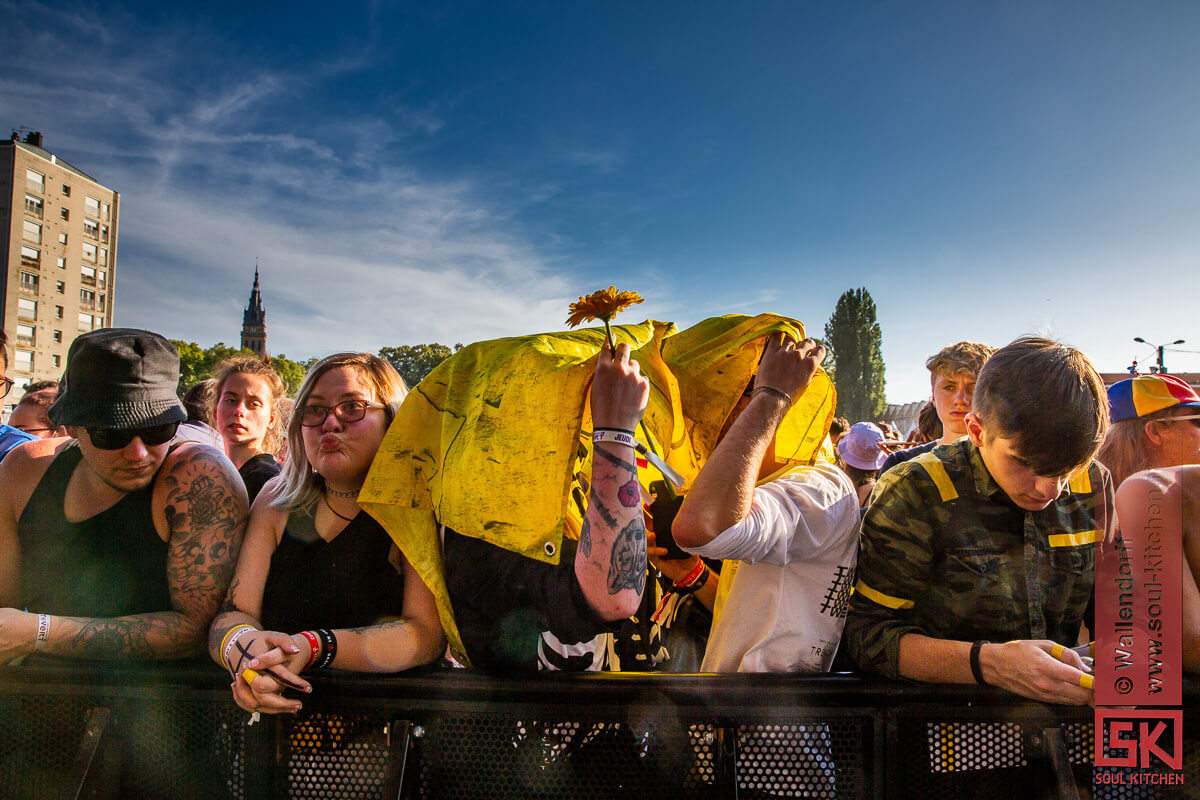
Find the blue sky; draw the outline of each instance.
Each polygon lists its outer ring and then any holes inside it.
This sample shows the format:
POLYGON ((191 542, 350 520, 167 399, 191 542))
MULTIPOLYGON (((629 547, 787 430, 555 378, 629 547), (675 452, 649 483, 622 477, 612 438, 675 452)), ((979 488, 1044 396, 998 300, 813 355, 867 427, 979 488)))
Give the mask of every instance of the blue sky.
POLYGON ((262 265, 271 349, 296 358, 392 344, 463 341, 559 328, 573 297, 612 282, 648 298, 634 315, 689 323, 718 313, 774 311, 798 317, 819 335, 841 291, 866 285, 879 304, 890 402, 918 400, 929 392, 923 359, 944 344, 964 338, 1002 344, 1023 333, 1052 334, 1084 349, 1105 372, 1152 355, 1131 337, 1189 342, 1167 359, 1174 371, 1199 371, 1200 241, 1200 6, 1190 3, 542 3, 222 5, 11 3, 0 0, 0 50, 9 54, 0 81, 0 126, 42 129, 49 148, 122 193, 116 321, 207 344, 236 341, 256 256, 262 265))

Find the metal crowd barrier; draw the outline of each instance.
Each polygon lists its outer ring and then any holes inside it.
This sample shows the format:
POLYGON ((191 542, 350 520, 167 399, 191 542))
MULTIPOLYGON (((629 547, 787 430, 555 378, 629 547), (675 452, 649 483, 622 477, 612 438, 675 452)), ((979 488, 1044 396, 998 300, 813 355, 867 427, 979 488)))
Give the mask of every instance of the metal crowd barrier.
MULTIPOLYGON (((1173 788, 1096 784, 1092 773, 1092 709, 1019 702, 1001 691, 869 680, 853 675, 806 677, 759 675, 547 674, 523 680, 499 679, 462 671, 431 670, 386 677, 340 674, 314 678, 314 693, 299 716, 265 716, 255 726, 231 701, 227 678, 209 664, 139 668, 49 666, 0 668, 0 797, 10 798, 381 798, 877 798, 1118 798, 1173 797, 1200 790, 1200 736, 1186 737, 1185 786, 1173 788)), ((1198 703, 1200 687, 1188 683, 1185 709, 1198 703)))

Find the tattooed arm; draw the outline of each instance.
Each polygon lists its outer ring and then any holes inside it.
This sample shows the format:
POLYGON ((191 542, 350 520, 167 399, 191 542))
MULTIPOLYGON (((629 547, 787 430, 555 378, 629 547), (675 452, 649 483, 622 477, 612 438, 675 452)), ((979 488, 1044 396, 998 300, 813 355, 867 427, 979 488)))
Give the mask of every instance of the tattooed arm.
MULTIPOLYGON (((695 480, 674 521, 672 531, 677 544, 685 548, 701 547, 750 514, 756 482, 777 430, 790 406, 780 393, 763 391, 755 393, 725 434, 695 480)), ((767 386, 796 399, 803 393, 824 356, 824 348, 810 339, 798 344, 781 337, 768 341, 755 381, 755 388, 767 386)))
MULTIPOLYGON (((575 560, 575 574, 590 605, 602 619, 613 621, 624 619, 635 613, 640 602, 647 576, 646 539, 634 449, 627 446, 608 442, 594 445, 591 490, 575 560)), ((620 344, 614 356, 604 349, 599 354, 591 390, 591 406, 594 427, 635 430, 648 401, 649 383, 640 374, 637 362, 631 361, 629 344, 620 344)))
POLYGON ((178 659, 197 654, 202 648, 204 634, 226 591, 246 525, 247 496, 240 477, 226 457, 212 447, 185 444, 169 454, 156 480, 153 496, 155 527, 165 532, 168 545, 167 574, 172 609, 116 618, 52 617, 45 653, 90 659, 178 659))

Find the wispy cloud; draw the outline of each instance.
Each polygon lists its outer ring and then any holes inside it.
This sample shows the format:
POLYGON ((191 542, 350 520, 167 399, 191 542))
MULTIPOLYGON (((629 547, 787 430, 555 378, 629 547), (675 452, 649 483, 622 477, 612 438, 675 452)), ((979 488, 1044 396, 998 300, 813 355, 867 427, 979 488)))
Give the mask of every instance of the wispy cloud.
MULTIPOLYGON (((324 54, 310 66, 284 75, 236 52, 232 46, 195 61, 192 48, 135 46, 144 37, 135 20, 107 20, 81 13, 65 15, 48 6, 0 4, 0 11, 17 22, 0 35, 0 45, 18 61, 36 48, 39 62, 62 65, 54 73, 19 69, 0 81, 0 121, 44 129, 49 146, 122 193, 121 248, 116 287, 118 324, 143 326, 204 343, 236 340, 255 257, 262 263, 271 347, 299 358, 351 347, 372 350, 386 344, 435 340, 454 342, 560 327, 568 299, 583 289, 557 273, 553 258, 533 244, 470 176, 449 179, 423 173, 403 157, 405 137, 435 137, 447 124, 435 110, 389 102, 387 112, 330 119, 314 109, 328 82, 371 66, 372 45, 349 55, 324 54), (183 78, 198 71, 206 72, 203 82, 183 78)), ((185 32, 155 30, 156 42, 180 41, 185 32)), ((603 168, 606 159, 597 157, 591 167, 603 168)))

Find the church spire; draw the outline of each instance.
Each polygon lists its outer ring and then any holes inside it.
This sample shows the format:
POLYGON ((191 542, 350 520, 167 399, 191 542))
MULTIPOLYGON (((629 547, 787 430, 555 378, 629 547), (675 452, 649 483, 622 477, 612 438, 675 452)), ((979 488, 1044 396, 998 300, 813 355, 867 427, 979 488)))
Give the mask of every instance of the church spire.
POLYGON ((258 264, 256 259, 255 271, 253 284, 248 303, 244 311, 241 338, 241 348, 249 350, 264 358, 268 358, 266 320, 265 310, 262 299, 258 264))

